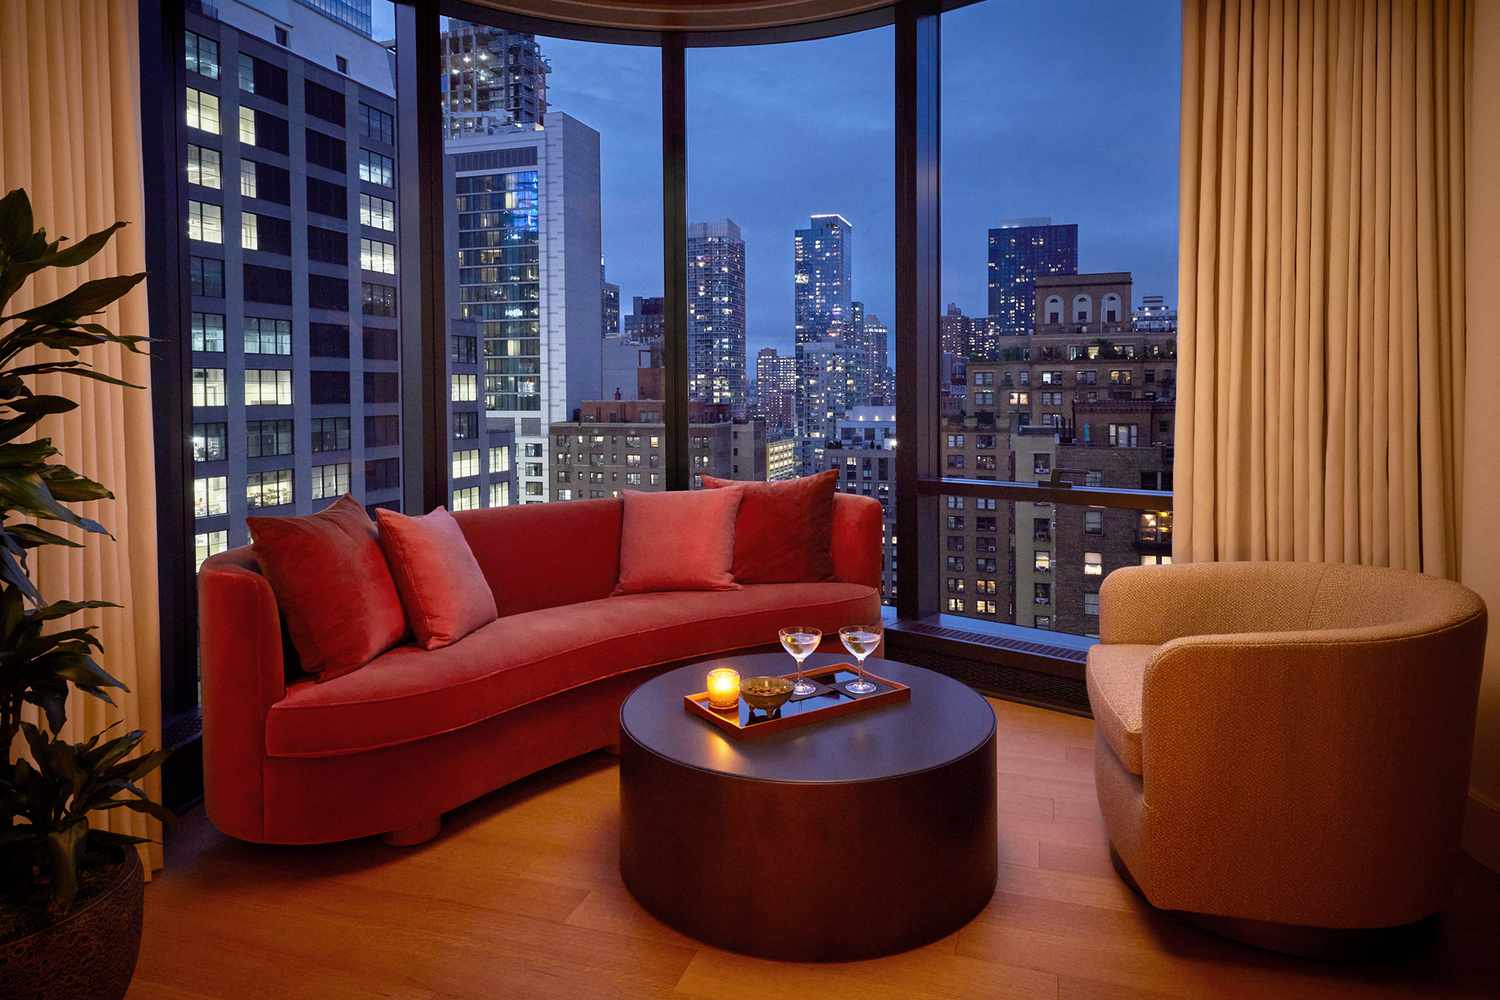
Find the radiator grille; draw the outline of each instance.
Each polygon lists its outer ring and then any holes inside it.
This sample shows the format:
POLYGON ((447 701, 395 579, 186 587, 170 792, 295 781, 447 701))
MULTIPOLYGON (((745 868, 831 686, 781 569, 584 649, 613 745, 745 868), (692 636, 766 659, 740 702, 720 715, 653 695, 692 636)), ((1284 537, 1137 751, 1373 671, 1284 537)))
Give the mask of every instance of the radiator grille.
POLYGON ((1082 665, 1086 660, 1086 654, 1084 650, 943 626, 919 622, 915 623, 902 623, 902 632, 959 642, 971 643, 993 649, 1006 650, 1067 661, 1082 665))

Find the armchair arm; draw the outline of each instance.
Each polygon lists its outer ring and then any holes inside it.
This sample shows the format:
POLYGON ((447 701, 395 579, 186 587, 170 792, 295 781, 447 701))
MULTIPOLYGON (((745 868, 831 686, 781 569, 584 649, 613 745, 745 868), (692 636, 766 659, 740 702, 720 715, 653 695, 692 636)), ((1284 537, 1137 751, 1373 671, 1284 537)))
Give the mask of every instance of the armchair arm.
POLYGON ((210 819, 224 833, 250 840, 263 839, 263 769, 266 715, 270 707, 285 696, 285 683, 282 630, 277 605, 269 583, 260 573, 248 547, 224 552, 205 561, 198 577, 205 803, 210 819))
POLYGON ((835 492, 833 505, 832 554, 835 578, 839 581, 865 584, 879 590, 881 586, 884 555, 882 513, 880 502, 872 497, 835 492))
POLYGON ((1102 642, 1157 645, 1185 636, 1288 631, 1304 628, 1326 566, 1316 563, 1220 562, 1119 568, 1107 575, 1100 589, 1100 637, 1102 642))
POLYGON ((1441 906, 1462 821, 1484 636, 1483 614, 1435 631, 1413 635, 1396 625, 1282 634, 1257 633, 1195 637, 1168 642, 1145 671, 1142 708, 1142 788, 1152 857, 1161 860, 1162 905, 1286 922, 1336 926, 1396 925, 1423 917, 1441 906))

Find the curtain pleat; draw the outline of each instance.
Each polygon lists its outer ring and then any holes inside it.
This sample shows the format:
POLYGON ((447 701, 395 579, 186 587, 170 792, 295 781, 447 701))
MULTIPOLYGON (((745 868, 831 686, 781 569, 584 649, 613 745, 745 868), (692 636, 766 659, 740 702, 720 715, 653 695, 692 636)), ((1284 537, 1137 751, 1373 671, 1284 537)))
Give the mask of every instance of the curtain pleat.
POLYGON ((1458 576, 1464 397, 1464 142, 1467 106, 1469 0, 1184 0, 1180 192, 1179 359, 1174 558, 1331 560, 1410 568, 1450 577, 1458 576))
MULTIPOLYGON (((60 295, 88 279, 145 270, 139 91, 137 7, 134 0, 7 0, 0 5, 4 55, 0 60, 0 192, 26 187, 37 219, 51 235, 79 238, 119 220, 130 222, 101 253, 80 269, 40 271, 13 301, 11 311, 60 295)), ((73 532, 83 549, 48 548, 34 552, 31 571, 48 600, 94 598, 117 602, 122 608, 85 611, 57 626, 97 625, 106 650, 101 663, 130 687, 114 708, 74 692, 65 736, 78 741, 116 722, 145 730, 149 747, 161 746, 154 464, 149 390, 130 390, 52 373, 34 379, 35 390, 67 396, 80 404, 76 410, 44 421, 37 433, 52 438, 66 464, 112 488, 116 499, 77 505, 80 512, 103 523, 115 539, 73 532)), ((86 359, 103 372, 149 387, 149 360, 111 345, 91 350, 86 359)), ((118 333, 149 334, 145 288, 138 288, 106 311, 100 321, 118 333)), ((156 822, 130 810, 110 810, 91 818, 96 826, 160 840, 156 822)), ((162 866, 160 843, 142 849, 148 871, 162 866)), ((159 797, 159 775, 151 775, 145 787, 159 797)))

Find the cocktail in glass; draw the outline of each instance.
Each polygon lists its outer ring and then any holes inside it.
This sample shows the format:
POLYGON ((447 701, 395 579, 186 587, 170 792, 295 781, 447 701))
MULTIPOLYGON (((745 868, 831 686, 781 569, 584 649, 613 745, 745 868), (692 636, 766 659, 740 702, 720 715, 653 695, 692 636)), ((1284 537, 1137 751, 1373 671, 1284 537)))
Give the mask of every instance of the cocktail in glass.
POLYGON ((789 626, 779 630, 779 639, 784 649, 793 657, 797 664, 797 668, 793 694, 797 696, 813 695, 818 689, 816 685, 803 677, 803 663, 819 646, 822 636, 821 628, 806 626, 789 626))
POLYGON ((867 625, 853 625, 841 627, 839 633, 844 648, 857 660, 858 677, 844 685, 846 690, 854 694, 870 694, 877 690, 878 686, 868 678, 863 666, 864 660, 878 648, 883 634, 883 627, 877 623, 867 625))

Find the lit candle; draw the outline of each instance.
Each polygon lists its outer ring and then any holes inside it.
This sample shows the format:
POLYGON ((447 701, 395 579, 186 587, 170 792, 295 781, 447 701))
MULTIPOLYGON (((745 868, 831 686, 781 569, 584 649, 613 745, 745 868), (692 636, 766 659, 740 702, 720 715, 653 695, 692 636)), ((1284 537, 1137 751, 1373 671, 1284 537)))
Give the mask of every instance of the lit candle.
POLYGON ((712 669, 707 676, 707 689, 711 708, 718 710, 727 710, 735 708, 738 704, 740 675, 735 670, 725 667, 712 669))

